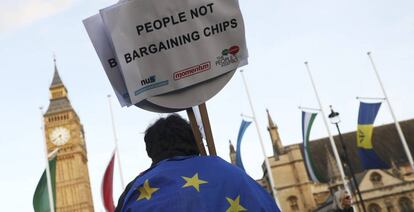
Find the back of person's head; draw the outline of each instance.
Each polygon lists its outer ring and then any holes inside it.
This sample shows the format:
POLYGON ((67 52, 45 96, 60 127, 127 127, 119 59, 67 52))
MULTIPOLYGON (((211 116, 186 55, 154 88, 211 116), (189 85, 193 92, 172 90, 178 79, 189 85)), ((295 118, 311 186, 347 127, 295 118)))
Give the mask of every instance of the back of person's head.
POLYGON ((152 160, 154 165, 155 164, 162 160, 176 156, 198 155, 199 153, 190 124, 185 120, 181 118, 178 114, 172 114, 167 117, 158 119, 156 122, 147 128, 144 139, 146 144, 146 150, 148 155, 152 160))

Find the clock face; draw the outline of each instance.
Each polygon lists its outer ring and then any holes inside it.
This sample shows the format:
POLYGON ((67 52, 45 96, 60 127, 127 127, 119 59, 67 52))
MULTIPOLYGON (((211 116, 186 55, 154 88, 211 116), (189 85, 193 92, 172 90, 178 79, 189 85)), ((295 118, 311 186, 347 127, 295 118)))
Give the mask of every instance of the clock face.
POLYGON ((67 143, 70 138, 70 132, 67 128, 63 127, 57 127, 53 129, 50 134, 49 137, 52 143, 58 146, 62 145, 66 143, 67 143))

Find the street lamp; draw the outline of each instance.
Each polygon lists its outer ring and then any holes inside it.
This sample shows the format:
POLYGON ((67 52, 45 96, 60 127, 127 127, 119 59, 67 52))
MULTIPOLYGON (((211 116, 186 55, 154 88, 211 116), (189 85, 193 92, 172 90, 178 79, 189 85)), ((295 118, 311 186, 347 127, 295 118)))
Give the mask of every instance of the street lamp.
POLYGON ((366 210, 365 205, 360 192, 358 183, 357 183, 352 165, 349 159, 347 152, 346 147, 344 144, 343 138, 341 133, 339 127, 338 123, 340 122, 339 113, 334 111, 332 108, 332 106, 330 106, 331 112, 328 116, 331 122, 331 123, 335 125, 337 129, 340 141, 344 154, 344 159, 346 164, 348 165, 350 172, 352 178, 357 192, 358 197, 360 200, 362 207, 363 211, 366 212, 366 210))
POLYGON ((332 106, 330 106, 331 112, 328 117, 329 117, 330 120, 332 124, 334 124, 338 126, 338 123, 340 123, 340 119, 339 114, 338 112, 333 111, 332 106))

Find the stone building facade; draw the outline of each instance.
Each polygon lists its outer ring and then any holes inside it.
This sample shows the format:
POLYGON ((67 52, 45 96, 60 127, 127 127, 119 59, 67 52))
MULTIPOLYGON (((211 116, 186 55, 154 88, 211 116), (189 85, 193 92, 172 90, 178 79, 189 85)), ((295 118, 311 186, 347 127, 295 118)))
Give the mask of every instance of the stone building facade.
POLYGON ((50 101, 47 111, 44 115, 44 128, 48 152, 50 153, 57 149, 56 176, 56 194, 55 207, 57 212, 90 212, 94 210, 89 175, 87 162, 88 162, 84 131, 83 127, 77 114, 71 105, 67 95, 67 90, 60 77, 55 63, 54 75, 51 85, 49 89, 51 94, 50 101))
MULTIPOLYGON (((340 188, 344 188, 328 138, 318 139, 310 142, 311 153, 318 172, 324 179, 320 182, 313 182, 309 176, 305 166, 302 144, 283 145, 277 128, 268 111, 268 129, 273 147, 273 155, 268 157, 277 192, 277 197, 282 211, 328 211, 332 206, 332 194, 340 188)), ((350 161, 356 173, 356 177, 366 209, 370 212, 381 212, 414 211, 414 173, 411 169, 393 123, 374 127, 373 140, 374 149, 382 159, 391 165, 391 169, 384 169, 362 170, 357 154, 356 139, 356 132, 350 132, 343 135, 350 161)), ((412 154, 414 149, 414 118, 400 123, 412 154)), ((263 178, 257 181, 270 191, 267 172, 264 165, 262 165, 264 172, 263 178)), ((362 212, 361 203, 354 193, 354 189, 351 185, 354 207, 362 212)), ((339 144, 336 143, 340 155, 344 154, 339 144)), ((334 135, 334 141, 339 143, 339 138, 334 135)), ((346 175, 350 177, 349 170, 345 168, 346 175)), ((230 154, 235 155, 234 147, 230 154)))

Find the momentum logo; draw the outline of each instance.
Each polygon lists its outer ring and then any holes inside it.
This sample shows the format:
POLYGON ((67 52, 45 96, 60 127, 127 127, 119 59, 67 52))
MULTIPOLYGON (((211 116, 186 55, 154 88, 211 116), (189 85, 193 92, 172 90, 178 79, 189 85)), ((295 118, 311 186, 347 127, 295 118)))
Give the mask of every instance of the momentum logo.
POLYGON ((211 65, 210 60, 209 62, 205 62, 201 64, 193 66, 189 68, 183 69, 185 70, 178 71, 173 73, 174 80, 177 80, 191 76, 202 72, 207 71, 211 69, 211 65))

